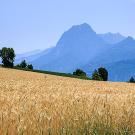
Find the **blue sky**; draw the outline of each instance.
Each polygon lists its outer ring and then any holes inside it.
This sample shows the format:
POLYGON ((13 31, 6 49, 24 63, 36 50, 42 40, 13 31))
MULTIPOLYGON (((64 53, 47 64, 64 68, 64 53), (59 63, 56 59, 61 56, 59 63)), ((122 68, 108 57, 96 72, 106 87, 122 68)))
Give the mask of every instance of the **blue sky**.
POLYGON ((135 0, 0 0, 0 47, 6 46, 9 47, 13 47, 17 53, 27 52, 28 51, 38 49, 45 49, 56 44, 63 32, 70 28, 73 25, 80 24, 85 22, 91 25, 92 28, 98 33, 115 32, 119 32, 126 36, 130 35, 131 36, 135 37, 135 0))

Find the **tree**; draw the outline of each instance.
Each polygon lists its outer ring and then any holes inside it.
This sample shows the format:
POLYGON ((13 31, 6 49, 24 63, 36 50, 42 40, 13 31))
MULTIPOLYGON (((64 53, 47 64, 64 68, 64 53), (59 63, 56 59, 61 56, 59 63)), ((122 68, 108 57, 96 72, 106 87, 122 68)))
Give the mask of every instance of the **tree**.
POLYGON ((15 53, 13 48, 8 48, 4 47, 4 49, 3 47, 1 51, 0 49, 0 56, 2 59, 3 66, 8 67, 13 67, 14 65, 15 53))
POLYGON ((132 76, 129 81, 131 83, 135 83, 135 80, 132 76))
POLYGON ((20 64, 17 64, 16 67, 20 68, 20 64))
POLYGON ((108 72, 105 68, 101 67, 98 69, 98 73, 100 77, 101 77, 103 81, 107 81, 108 79, 108 72))
POLYGON ((23 60, 20 64, 21 69, 22 68, 26 68, 27 66, 27 64, 25 60, 23 60))
POLYGON ((74 73, 73 71, 73 75, 79 76, 86 77, 86 73, 82 70, 81 69, 77 69, 74 73))
POLYGON ((33 65, 32 64, 28 64, 27 67, 29 69, 33 70, 33 65))
POLYGON ((97 70, 95 70, 92 75, 92 80, 102 81, 103 80, 100 76, 97 70))
POLYGON ((16 65, 16 67, 25 69, 29 69, 33 70, 33 65, 31 64, 27 64, 27 63, 24 59, 20 64, 16 65))

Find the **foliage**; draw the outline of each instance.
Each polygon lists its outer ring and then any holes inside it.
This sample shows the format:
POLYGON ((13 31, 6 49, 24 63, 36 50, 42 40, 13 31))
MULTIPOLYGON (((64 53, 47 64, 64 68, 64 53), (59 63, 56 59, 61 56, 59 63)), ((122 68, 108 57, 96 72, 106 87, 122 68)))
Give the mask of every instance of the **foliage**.
POLYGON ((22 68, 26 68, 27 66, 27 64, 25 60, 23 60, 20 64, 21 69, 22 68))
POLYGON ((135 83, 135 81, 134 77, 131 77, 129 81, 129 83, 135 83))
POLYGON ((100 76, 97 70, 95 70, 92 75, 92 80, 102 81, 103 80, 100 76))
POLYGON ((101 67, 98 69, 98 73, 100 77, 101 77, 103 81, 107 81, 108 79, 108 72, 105 68, 101 67))
POLYGON ((13 67, 14 66, 14 62, 15 56, 16 56, 13 48, 8 48, 4 47, 4 49, 3 47, 1 51, 0 49, 0 56, 2 59, 3 66, 8 67, 13 67))
POLYGON ((32 64, 28 64, 27 67, 29 69, 33 70, 33 65, 32 64))
POLYGON ((97 69, 99 70, 95 70, 92 75, 92 80, 105 81, 109 80, 108 79, 108 72, 105 68, 101 67, 99 68, 97 69))
POLYGON ((86 73, 82 70, 81 69, 77 69, 74 73, 73 71, 73 75, 79 76, 86 77, 86 73))
POLYGON ((24 69, 28 69, 33 70, 33 65, 31 64, 27 64, 27 63, 24 59, 20 64, 16 65, 16 67, 24 69))

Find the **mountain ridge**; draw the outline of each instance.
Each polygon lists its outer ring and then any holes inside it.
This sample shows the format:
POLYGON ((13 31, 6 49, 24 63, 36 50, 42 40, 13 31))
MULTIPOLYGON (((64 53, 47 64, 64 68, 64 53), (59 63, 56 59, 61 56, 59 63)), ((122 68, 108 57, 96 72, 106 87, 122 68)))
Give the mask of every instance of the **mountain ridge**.
POLYGON ((122 35, 119 33, 115 33, 107 32, 109 33, 102 34, 98 34, 99 36, 109 44, 115 44, 120 42, 126 38, 126 37, 122 35))
MULTIPOLYGON (((35 59, 31 61, 30 61, 34 66, 35 69, 47 70, 50 71, 59 72, 72 73, 75 69, 80 68, 81 68, 89 74, 91 74, 94 69, 100 67, 98 66, 102 66, 107 67, 110 73, 114 73, 114 77, 112 74, 111 77, 111 81, 119 81, 119 78, 115 79, 116 74, 112 68, 110 71, 110 66, 113 65, 113 69, 117 69, 117 64, 115 68, 114 67, 113 63, 119 63, 119 68, 125 68, 120 66, 122 66, 122 65, 120 61, 131 60, 131 59, 135 59, 134 55, 135 49, 135 40, 131 37, 126 37, 118 33, 109 33, 109 37, 110 38, 106 39, 108 34, 98 34, 86 23, 84 23, 80 25, 75 25, 73 26, 68 30, 64 32, 59 40, 56 45, 56 46, 46 53, 44 51, 39 57, 35 57, 35 59)), ((124 74, 125 71, 125 75, 128 75, 125 70, 120 70, 123 72, 120 74, 124 74)), ((128 62, 127 61, 125 67, 130 69, 128 62)), ((121 81, 126 81, 125 80, 125 78, 128 79, 129 75, 122 80, 120 77, 121 81)), ((134 73, 134 71, 131 72, 134 73)))
POLYGON ((74 69, 79 65, 84 64, 94 57, 94 55, 105 48, 106 44, 106 42, 96 35, 96 34, 91 28, 88 24, 81 24, 83 25, 78 25, 74 26, 63 34, 57 44, 56 47, 54 47, 53 51, 48 54, 45 56, 41 57, 34 62, 33 61, 34 66, 39 65, 37 68, 45 69, 54 71, 63 72, 70 72, 74 69), (44 65, 41 65, 39 61, 41 61, 43 60, 45 61, 44 65), (67 63, 69 64, 70 66, 67 65, 67 63), (80 55, 77 54, 81 54, 81 58, 80 55), (65 63, 65 61, 68 62, 66 63, 65 63))

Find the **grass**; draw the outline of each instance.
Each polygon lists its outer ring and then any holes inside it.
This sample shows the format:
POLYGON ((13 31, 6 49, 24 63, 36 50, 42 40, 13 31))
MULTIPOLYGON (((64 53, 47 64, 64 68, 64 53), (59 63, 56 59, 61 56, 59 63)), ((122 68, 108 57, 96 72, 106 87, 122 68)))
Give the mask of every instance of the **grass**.
POLYGON ((45 74, 41 74, 32 72, 10 69, 0 68, 0 135, 134 135, 135 133, 135 85, 127 83, 118 83, 100 82, 70 78, 45 74))

